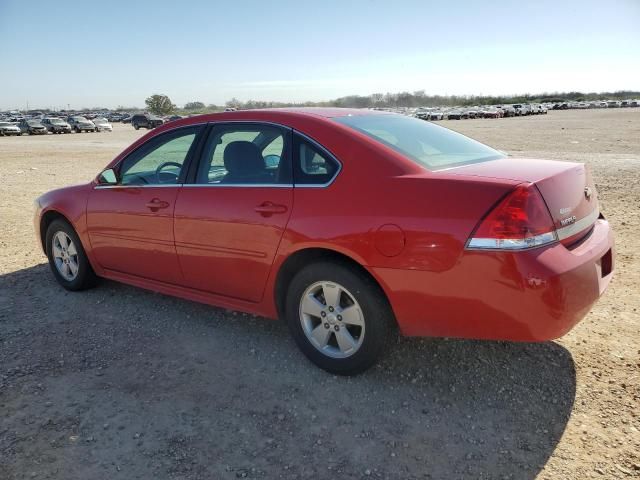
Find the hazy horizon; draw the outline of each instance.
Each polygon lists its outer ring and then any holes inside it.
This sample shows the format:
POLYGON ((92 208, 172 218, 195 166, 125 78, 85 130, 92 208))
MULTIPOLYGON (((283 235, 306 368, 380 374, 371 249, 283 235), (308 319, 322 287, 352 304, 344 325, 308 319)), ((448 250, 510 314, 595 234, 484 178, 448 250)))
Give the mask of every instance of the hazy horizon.
POLYGON ((239 1, 221 6, 202 0, 178 6, 173 2, 129 2, 113 0, 108 4, 87 4, 75 0, 59 4, 4 0, 0 5, 0 42, 4 45, 0 89, 0 110, 52 108, 143 107, 145 98, 155 93, 167 94, 178 107, 192 101, 221 105, 230 99, 291 102, 326 101, 349 95, 425 90, 427 95, 506 95, 547 92, 640 90, 640 64, 637 60, 640 47, 640 1, 632 0, 555 2, 548 0, 527 4, 496 0, 489 5, 465 0, 453 0, 444 5, 439 2, 400 1, 393 5, 378 0, 356 1, 345 4, 332 0, 313 6, 290 1, 239 1))

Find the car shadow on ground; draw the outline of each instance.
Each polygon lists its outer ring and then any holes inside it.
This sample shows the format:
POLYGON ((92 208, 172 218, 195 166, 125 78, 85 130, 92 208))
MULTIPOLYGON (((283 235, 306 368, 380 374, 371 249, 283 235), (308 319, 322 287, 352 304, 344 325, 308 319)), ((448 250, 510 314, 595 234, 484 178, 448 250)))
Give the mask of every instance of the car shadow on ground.
POLYGON ((56 284, 44 264, 0 277, 0 398, 4 423, 0 430, 0 471, 8 476, 29 470, 45 478, 293 478, 536 478, 554 451, 567 424, 575 398, 576 380, 573 359, 568 351, 554 342, 536 344, 436 339, 400 339, 378 365, 359 377, 335 377, 312 366, 298 351, 283 324, 180 300, 107 281, 87 292, 69 293, 56 284))

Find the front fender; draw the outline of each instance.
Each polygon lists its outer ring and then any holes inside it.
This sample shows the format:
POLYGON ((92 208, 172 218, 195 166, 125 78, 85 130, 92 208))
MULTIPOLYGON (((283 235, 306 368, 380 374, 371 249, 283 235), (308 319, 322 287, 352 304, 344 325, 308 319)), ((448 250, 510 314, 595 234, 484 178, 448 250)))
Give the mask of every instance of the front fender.
POLYGON ((87 230, 86 213, 88 198, 94 184, 89 183, 87 184, 77 185, 49 191, 36 199, 36 213, 34 219, 34 227, 38 238, 45 251, 43 239, 46 234, 46 228, 50 221, 57 217, 61 216, 70 223, 80 238, 83 247, 89 258, 90 262, 95 270, 96 262, 92 259, 91 247, 87 230))

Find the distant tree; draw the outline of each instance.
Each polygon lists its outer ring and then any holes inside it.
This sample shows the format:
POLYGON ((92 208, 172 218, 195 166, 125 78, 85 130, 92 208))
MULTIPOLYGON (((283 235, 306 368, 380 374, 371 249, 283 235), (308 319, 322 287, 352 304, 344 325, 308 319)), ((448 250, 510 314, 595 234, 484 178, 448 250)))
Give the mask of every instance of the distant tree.
POLYGON ((184 107, 185 110, 202 110, 205 108, 205 104, 202 102, 197 101, 193 101, 185 104, 184 107))
POLYGON ((156 115, 167 115, 175 109, 175 105, 171 101, 168 96, 160 94, 154 94, 147 98, 145 101, 148 110, 152 113, 156 115))
POLYGON ((242 108, 243 105, 241 101, 234 97, 233 98, 225 103, 225 106, 231 108, 242 108))

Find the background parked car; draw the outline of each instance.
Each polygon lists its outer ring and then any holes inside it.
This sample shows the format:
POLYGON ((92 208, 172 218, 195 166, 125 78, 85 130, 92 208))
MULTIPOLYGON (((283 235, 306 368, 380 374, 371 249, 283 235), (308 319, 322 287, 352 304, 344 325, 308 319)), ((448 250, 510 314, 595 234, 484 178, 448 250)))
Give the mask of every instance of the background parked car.
POLYGON ((18 126, 21 132, 22 133, 26 133, 30 135, 35 135, 46 134, 49 132, 46 128, 39 120, 31 119, 25 119, 18 123, 18 126))
POLYGON ((518 116, 523 116, 530 115, 532 114, 532 110, 530 105, 528 104, 514 104, 513 107, 515 109, 517 117, 518 116))
POLYGON ((0 122, 0 136, 8 136, 12 135, 16 136, 21 135, 21 131, 19 127, 15 124, 10 122, 0 122))
POLYGON ((514 108, 512 106, 508 105, 503 105, 505 106, 497 106, 497 108, 503 112, 503 117, 512 117, 516 116, 516 112, 514 108))
POLYGON ((444 119, 444 114, 442 111, 434 109, 422 109, 424 110, 419 110, 415 113, 415 117, 421 119, 429 121, 435 121, 444 119))
POLYGON ((93 120, 93 122, 95 126, 95 131, 110 131, 110 133, 113 129, 112 125, 108 122, 106 118, 104 118, 98 117, 93 120))
POLYGON ((42 124, 46 127, 49 132, 54 133, 71 133, 71 126, 65 121, 59 118, 46 118, 42 120, 42 124))
POLYGON ((70 116, 67 120, 71 127, 76 133, 80 133, 84 131, 91 132, 95 131, 95 125, 91 121, 87 119, 83 116, 70 116))
POLYGON ((132 117, 131 122, 132 126, 137 130, 142 127, 143 128, 152 129, 163 124, 164 123, 162 119, 149 114, 137 114, 132 117))
POLYGON ((488 108, 483 110, 483 118, 500 118, 504 115, 502 110, 495 108, 488 108))

